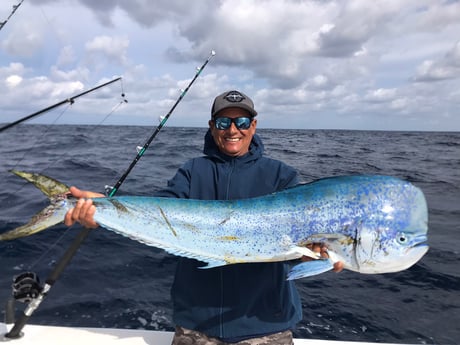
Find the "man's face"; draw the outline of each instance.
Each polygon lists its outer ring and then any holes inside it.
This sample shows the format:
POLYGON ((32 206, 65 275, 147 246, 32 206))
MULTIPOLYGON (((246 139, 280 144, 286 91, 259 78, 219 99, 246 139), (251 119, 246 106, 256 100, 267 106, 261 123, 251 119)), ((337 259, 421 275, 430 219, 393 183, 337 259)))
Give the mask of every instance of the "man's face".
MULTIPOLYGON (((216 144, 221 152, 229 156, 241 156, 247 153, 252 139, 256 131, 257 120, 254 119, 251 123, 249 129, 238 129, 233 121, 228 129, 222 130, 215 128, 214 119, 209 121, 210 130, 216 144)), ((235 118, 242 117, 250 117, 249 113, 243 109, 239 108, 226 108, 217 114, 216 118, 221 117, 235 118)))

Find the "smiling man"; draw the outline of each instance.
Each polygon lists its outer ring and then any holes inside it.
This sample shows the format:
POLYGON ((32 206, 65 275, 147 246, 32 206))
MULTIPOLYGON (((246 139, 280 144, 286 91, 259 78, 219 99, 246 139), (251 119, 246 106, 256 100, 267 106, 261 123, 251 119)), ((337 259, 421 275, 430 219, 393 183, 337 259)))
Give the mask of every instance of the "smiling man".
POLYGON ((248 152, 253 137, 256 131, 257 120, 254 117, 258 114, 254 109, 253 101, 238 91, 231 91, 220 95, 214 101, 211 112, 212 118, 209 122, 210 131, 215 142, 221 152, 229 156, 242 156, 248 152))
MULTIPOLYGON (((203 269, 202 261, 181 257, 178 262, 171 294, 173 302, 173 318, 176 328, 173 345, 223 345, 228 344, 251 345, 259 344, 272 345, 277 344, 288 345, 293 343, 291 331, 302 317, 301 302, 293 282, 285 280, 290 266, 285 262, 239 264, 203 269)), ((282 162, 263 156, 264 146, 256 133, 257 113, 251 99, 241 92, 233 90, 225 92, 216 97, 212 105, 209 129, 205 135, 203 156, 190 159, 178 170, 165 189, 155 194, 157 196, 209 200, 233 200, 262 196, 294 186, 299 182, 296 170, 282 162)), ((87 227, 96 227, 93 217, 96 209, 91 200, 83 201, 67 213, 65 223, 70 227, 76 220, 87 227)), ((94 193, 72 187, 73 196, 81 198, 94 197, 94 193)), ((322 247, 316 244, 312 249, 325 255, 322 247)))
MULTIPOLYGON (((302 317, 300 300, 293 284, 286 277, 288 267, 286 263, 272 263, 240 264, 210 269, 201 269, 202 262, 180 257, 171 293, 174 304, 174 321, 177 326, 173 345, 192 344, 282 344, 287 345, 292 343, 292 334, 291 330, 302 317)), ((260 196, 294 186, 298 183, 298 174, 294 169, 281 162, 264 156, 264 149, 261 139, 256 135, 257 115, 253 101, 240 91, 232 90, 218 95, 212 105, 208 131, 205 137, 204 152, 205 156, 192 159, 184 164, 168 184, 168 188, 159 194, 163 196, 213 200, 241 199, 260 196)))

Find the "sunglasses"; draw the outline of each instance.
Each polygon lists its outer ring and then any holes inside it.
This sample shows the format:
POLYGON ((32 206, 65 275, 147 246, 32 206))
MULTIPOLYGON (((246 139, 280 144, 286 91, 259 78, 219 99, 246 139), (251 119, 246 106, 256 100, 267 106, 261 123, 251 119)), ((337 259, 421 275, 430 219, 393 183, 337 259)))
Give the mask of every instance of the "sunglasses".
POLYGON ((225 130, 231 127, 231 124, 234 123, 237 129, 241 129, 245 130, 249 129, 250 126, 252 121, 252 118, 248 117, 239 117, 235 118, 223 117, 218 117, 214 119, 215 128, 219 129, 220 130, 225 130))

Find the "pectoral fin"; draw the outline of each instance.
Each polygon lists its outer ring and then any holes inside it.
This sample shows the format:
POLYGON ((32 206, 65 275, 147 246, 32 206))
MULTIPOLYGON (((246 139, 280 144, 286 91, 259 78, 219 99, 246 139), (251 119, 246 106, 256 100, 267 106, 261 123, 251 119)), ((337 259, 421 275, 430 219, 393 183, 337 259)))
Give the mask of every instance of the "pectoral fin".
POLYGON ((306 247, 296 246, 291 250, 304 256, 306 256, 315 259, 319 259, 321 258, 320 254, 313 251, 306 247))
POLYGON ((292 280, 312 276, 326 272, 333 269, 333 263, 328 259, 319 259, 311 261, 303 262, 294 266, 290 271, 288 275, 287 280, 292 280))

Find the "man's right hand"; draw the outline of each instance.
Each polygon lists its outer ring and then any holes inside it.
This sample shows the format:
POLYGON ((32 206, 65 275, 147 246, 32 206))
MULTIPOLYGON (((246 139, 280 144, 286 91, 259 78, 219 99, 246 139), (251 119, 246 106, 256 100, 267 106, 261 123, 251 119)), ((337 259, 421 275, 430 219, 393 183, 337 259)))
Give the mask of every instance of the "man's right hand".
POLYGON ((87 228, 97 228, 98 226, 93 217, 96 211, 96 207, 93 204, 92 200, 87 198, 95 198, 104 197, 104 195, 99 193, 88 191, 81 190, 73 186, 69 188, 71 193, 74 197, 79 199, 75 207, 69 210, 65 215, 64 222, 66 226, 71 226, 78 222, 83 226, 87 228))

